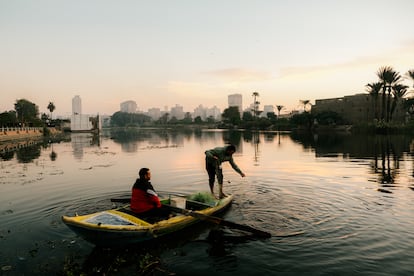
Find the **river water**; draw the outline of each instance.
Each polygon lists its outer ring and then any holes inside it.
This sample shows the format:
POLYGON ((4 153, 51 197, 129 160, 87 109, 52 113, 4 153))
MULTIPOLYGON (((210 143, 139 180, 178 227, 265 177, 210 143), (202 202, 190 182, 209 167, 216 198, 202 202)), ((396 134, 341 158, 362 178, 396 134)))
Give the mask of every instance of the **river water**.
POLYGON ((40 144, 0 155, 0 275, 98 274, 115 275, 136 275, 146 272, 158 275, 376 275, 414 275, 414 177, 413 138, 406 136, 359 136, 347 134, 301 134, 278 132, 254 132, 210 130, 142 130, 114 132, 107 130, 97 137, 90 134, 72 134, 64 140, 40 144), (207 177, 204 167, 204 151, 230 142, 236 145, 235 161, 247 176, 243 179, 227 164, 223 165, 226 192, 235 195, 233 206, 224 214, 225 219, 257 228, 272 233, 271 239, 258 239, 233 229, 220 229, 212 225, 202 224, 169 240, 164 240, 157 243, 118 249, 97 248, 78 237, 60 221, 62 215, 82 214, 115 207, 109 200, 113 197, 128 196, 140 167, 150 167, 152 174, 152 183, 158 191, 187 194, 208 189, 207 177))

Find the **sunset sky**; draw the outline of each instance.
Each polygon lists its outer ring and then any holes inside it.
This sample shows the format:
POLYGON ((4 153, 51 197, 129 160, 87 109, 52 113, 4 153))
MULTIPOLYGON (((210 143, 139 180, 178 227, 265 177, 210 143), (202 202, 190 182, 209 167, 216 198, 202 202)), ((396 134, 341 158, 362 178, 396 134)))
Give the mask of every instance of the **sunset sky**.
MULTIPOLYGON (((366 92, 365 85, 377 80, 376 73, 381 66, 391 66, 402 75, 414 67, 414 1, 410 0, 337 0, 292 1, 266 0, 155 0, 148 1, 131 0, 0 0, 0 112, 12 110, 17 99, 24 98, 38 104, 40 112, 47 112, 46 106, 51 100, 56 106, 55 114, 70 115, 71 101, 75 95, 81 96, 83 112, 87 114, 111 114, 119 110, 119 103, 128 100, 135 100, 139 109, 145 111, 149 108, 182 105, 185 111, 192 112, 196 106, 227 108, 227 95, 238 93, 243 94, 243 106, 247 107, 253 100, 252 93, 259 92, 261 105, 283 105, 288 111, 302 108, 299 101, 338 97, 366 92)), ((414 86, 407 79, 404 84, 414 86)))

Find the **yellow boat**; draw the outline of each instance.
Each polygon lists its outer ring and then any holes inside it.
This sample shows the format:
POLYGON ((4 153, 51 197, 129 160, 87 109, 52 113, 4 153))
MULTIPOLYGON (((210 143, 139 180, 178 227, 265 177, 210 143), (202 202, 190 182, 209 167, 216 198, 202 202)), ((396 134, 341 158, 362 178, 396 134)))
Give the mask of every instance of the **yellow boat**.
POLYGON ((226 210, 231 205, 233 198, 232 194, 222 199, 215 199, 205 194, 198 193, 194 195, 184 197, 176 196, 161 200, 164 206, 170 206, 173 216, 159 220, 153 221, 154 218, 144 218, 132 212, 128 205, 118 208, 85 215, 67 216, 62 216, 62 220, 67 226, 84 239, 98 246, 116 246, 137 243, 154 239, 173 233, 190 226, 209 216, 218 214, 226 210))

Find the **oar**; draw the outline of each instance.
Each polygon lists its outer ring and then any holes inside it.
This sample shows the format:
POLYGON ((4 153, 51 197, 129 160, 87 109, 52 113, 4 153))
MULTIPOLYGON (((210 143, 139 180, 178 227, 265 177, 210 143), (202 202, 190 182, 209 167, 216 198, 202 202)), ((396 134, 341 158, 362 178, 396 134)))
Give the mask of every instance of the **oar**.
POLYGON ((111 200, 110 198, 111 202, 122 203, 129 203, 131 199, 129 198, 111 198, 111 200))
POLYGON ((184 209, 169 205, 163 204, 174 211, 178 213, 183 213, 181 214, 187 215, 203 220, 222 226, 224 226, 244 231, 252 233, 260 237, 265 238, 270 238, 271 234, 267 232, 257 229, 247 225, 240 224, 230 221, 214 216, 208 215, 202 213, 191 211, 193 210, 184 209))
MULTIPOLYGON (((178 213, 183 213, 181 214, 187 215, 203 220, 222 226, 224 226, 244 231, 252 233, 259 237, 266 238, 270 238, 271 234, 267 232, 257 229, 247 225, 240 224, 217 217, 204 214, 190 210, 176 207, 174 206, 162 204, 174 211, 178 213)), ((128 198, 112 198, 111 201, 114 202, 118 202, 125 203, 131 200, 128 198)))

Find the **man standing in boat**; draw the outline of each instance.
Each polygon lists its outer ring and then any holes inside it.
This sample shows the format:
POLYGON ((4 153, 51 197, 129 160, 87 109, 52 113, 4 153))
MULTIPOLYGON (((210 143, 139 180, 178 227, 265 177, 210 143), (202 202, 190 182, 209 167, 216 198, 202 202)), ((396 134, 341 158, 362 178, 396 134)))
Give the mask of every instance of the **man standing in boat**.
POLYGON ((206 168, 209 178, 209 185, 211 193, 214 195, 214 189, 215 177, 217 176, 219 187, 219 198, 223 198, 227 196, 223 192, 223 175, 221 163, 228 161, 234 170, 239 173, 243 178, 245 175, 236 164, 233 159, 233 155, 237 149, 234 145, 230 145, 223 147, 218 147, 205 151, 206 161, 206 168))

